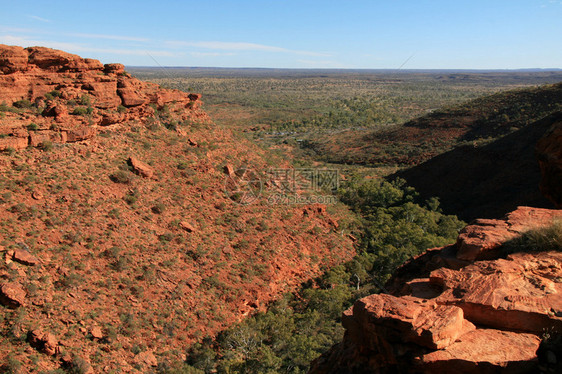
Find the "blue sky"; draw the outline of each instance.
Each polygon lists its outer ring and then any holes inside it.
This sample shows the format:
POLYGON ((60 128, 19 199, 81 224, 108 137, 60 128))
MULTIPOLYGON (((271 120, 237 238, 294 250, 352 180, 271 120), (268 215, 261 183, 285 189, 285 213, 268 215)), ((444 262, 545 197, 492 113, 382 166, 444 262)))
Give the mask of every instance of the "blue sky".
POLYGON ((0 43, 24 46, 42 45, 109 62, 121 62, 127 65, 156 66, 263 67, 292 68, 381 68, 428 69, 456 68, 475 69, 562 68, 562 0, 433 0, 322 0, 289 0, 105 1, 19 1, 2 1, 0 16, 0 43))

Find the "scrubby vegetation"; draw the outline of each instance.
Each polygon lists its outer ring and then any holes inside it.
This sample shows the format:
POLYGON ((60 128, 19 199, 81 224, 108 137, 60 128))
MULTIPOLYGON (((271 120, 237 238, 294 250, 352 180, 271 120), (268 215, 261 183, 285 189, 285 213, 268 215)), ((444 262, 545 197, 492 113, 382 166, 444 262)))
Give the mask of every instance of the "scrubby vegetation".
POLYGON ((359 298, 383 290, 385 282, 400 264, 428 248, 447 244, 455 241, 459 229, 465 224, 454 217, 440 213, 438 200, 420 201, 416 192, 399 180, 392 183, 381 180, 364 181, 353 177, 340 192, 340 196, 358 215, 358 224, 354 231, 361 233, 358 254, 352 261, 328 270, 320 277, 305 284, 297 294, 289 295, 271 305, 266 313, 261 313, 222 333, 214 340, 208 338, 192 347, 188 354, 187 366, 183 372, 192 372, 196 369, 206 373, 216 372, 221 373, 305 373, 310 362, 342 339, 341 313, 359 298))
POLYGON ((508 133, 560 108, 555 90, 530 90, 522 87, 559 82, 562 78, 559 73, 501 73, 357 71, 314 70, 190 69, 165 69, 135 68, 130 71, 143 79, 147 79, 171 88, 204 93, 205 109, 217 123, 242 131, 265 147, 282 146, 289 148, 296 159, 310 158, 338 164, 403 165, 415 163, 448 150, 461 143, 477 141, 481 144, 508 133), (476 120, 479 128, 468 136, 458 140, 450 136, 420 137, 402 130, 403 124, 411 121, 410 126, 437 119, 452 128, 476 120), (506 95, 500 92, 510 89, 517 90, 506 95), (492 97, 478 98, 496 93, 492 97))

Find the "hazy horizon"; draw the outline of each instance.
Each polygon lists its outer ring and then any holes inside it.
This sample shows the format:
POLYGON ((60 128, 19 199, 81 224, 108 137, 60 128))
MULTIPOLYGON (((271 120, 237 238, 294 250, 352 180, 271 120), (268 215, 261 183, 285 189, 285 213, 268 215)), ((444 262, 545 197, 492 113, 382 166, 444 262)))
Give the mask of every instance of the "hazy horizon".
POLYGON ((447 68, 431 68, 415 69, 379 68, 325 68, 303 67, 290 68, 270 67, 246 66, 237 67, 215 66, 183 66, 179 65, 175 66, 138 65, 125 65, 125 67, 132 68, 161 69, 196 69, 239 70, 287 70, 320 71, 361 71, 416 72, 548 72, 550 71, 555 72, 562 71, 562 68, 514 68, 510 69, 506 68, 488 69, 484 68, 478 69, 465 68, 467 69, 447 68))

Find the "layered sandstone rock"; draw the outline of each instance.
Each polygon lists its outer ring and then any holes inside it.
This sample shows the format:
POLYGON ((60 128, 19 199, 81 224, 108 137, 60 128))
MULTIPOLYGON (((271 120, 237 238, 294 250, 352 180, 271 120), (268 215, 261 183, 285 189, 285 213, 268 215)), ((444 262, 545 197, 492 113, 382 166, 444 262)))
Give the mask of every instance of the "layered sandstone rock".
MULTIPOLYGON (((551 210, 521 207, 501 220, 477 220, 462 230, 455 245, 428 251, 403 266, 389 283, 390 294, 372 295, 357 301, 342 317, 346 332, 343 342, 313 363, 311 373, 374 373, 401 372, 446 373, 474 373, 489 372, 524 373, 538 371, 537 352, 544 331, 562 332, 562 252, 520 252, 502 256, 501 248, 503 244, 529 230, 547 226, 561 217, 562 212, 551 210)), ((562 359, 562 355, 550 351, 555 361, 562 359)))
POLYGON ((11 110, 3 112, 4 120, 0 121, 0 151, 10 149, 18 150, 31 146, 41 146, 46 140, 54 142, 72 142, 86 140, 95 135, 95 127, 112 125, 146 118, 155 115, 154 108, 161 109, 165 107, 168 113, 173 113, 175 120, 208 120, 207 114, 199 110, 201 95, 184 93, 178 90, 162 89, 154 84, 140 81, 126 73, 122 64, 101 64, 98 60, 87 59, 65 52, 42 47, 25 48, 14 46, 0 45, 0 103, 11 110), (32 131, 27 127, 31 122, 39 128, 32 131), (10 108, 14 104, 21 109, 17 110, 10 108))

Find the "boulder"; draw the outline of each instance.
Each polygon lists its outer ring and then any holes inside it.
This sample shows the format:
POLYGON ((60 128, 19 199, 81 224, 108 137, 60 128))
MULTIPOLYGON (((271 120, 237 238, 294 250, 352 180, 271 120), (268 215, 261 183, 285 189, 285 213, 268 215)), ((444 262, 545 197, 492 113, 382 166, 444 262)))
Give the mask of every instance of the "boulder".
POLYGON ((76 142, 90 139, 96 135, 96 129, 92 127, 84 126, 70 129, 65 132, 65 138, 66 142, 76 142))
POLYGON ((15 249, 14 252, 13 256, 13 260, 17 262, 25 265, 29 265, 31 266, 36 265, 40 262, 39 259, 24 249, 15 249))
POLYGON ((154 367, 158 366, 158 361, 157 359, 152 352, 148 351, 144 352, 141 352, 136 355, 134 359, 135 363, 144 367, 154 367))
POLYGON ((131 166, 136 173, 144 177, 154 179, 155 177, 154 170, 147 164, 141 161, 134 157, 130 157, 128 161, 131 166))
POLYGON ((51 333, 46 332, 40 329, 36 329, 28 333, 28 343, 39 351, 48 355, 54 355, 58 353, 58 342, 55 336, 51 333))
POLYGON ((195 231, 195 228, 189 223, 185 221, 181 221, 179 224, 180 227, 184 230, 190 233, 195 231))
POLYGON ((223 167, 223 172, 227 175, 231 177, 233 177, 235 176, 235 172, 233 168, 230 164, 228 164, 223 167))
POLYGON ((438 304, 455 305, 463 309, 465 317, 476 324, 502 329, 514 329, 539 334, 548 328, 562 329, 562 283, 555 281, 562 278, 562 252, 543 252, 534 254, 524 253, 514 253, 506 259, 499 259, 491 261, 480 261, 459 270, 443 268, 433 271, 430 276, 430 282, 443 287, 443 293, 435 299, 438 304))
POLYGON ((25 304, 25 300, 27 294, 24 288, 19 283, 15 282, 8 282, 0 285, 0 302, 1 304, 11 308, 16 308, 25 304))
POLYGON ((102 115, 102 119, 100 123, 101 126, 106 126, 119 123, 123 120, 123 115, 119 113, 103 113, 102 115))
POLYGON ((123 64, 115 63, 111 63, 109 64, 105 64, 104 67, 104 73, 107 74, 114 74, 116 75, 121 74, 125 72, 125 69, 123 64))
POLYGON ((506 215, 506 218, 502 220, 488 219, 477 219, 463 229, 460 233, 457 242, 457 259, 462 260, 471 261, 484 259, 497 258, 499 254, 498 251, 503 243, 520 235, 524 232, 549 225, 556 219, 562 219, 562 211, 538 208, 526 207, 518 207, 518 209, 506 215))
MULTIPOLYGON (((516 233, 510 231, 508 223, 502 220, 486 219, 479 219, 474 221, 471 225, 467 226, 461 230, 457 242, 458 251, 457 252, 457 258, 464 260, 473 261, 477 258, 494 251, 500 247, 503 242, 516 236, 516 233)), ((495 256, 495 253, 491 253, 491 256, 495 256)))
POLYGON ((442 349, 456 341, 459 337, 467 332, 475 329, 474 325, 463 318, 463 309, 453 306, 439 305, 433 301, 410 297, 397 297, 385 294, 375 294, 359 300, 353 305, 352 312, 344 316, 344 326, 348 325, 350 318, 367 333, 373 336, 384 336, 384 339, 390 342, 408 342, 432 349, 442 349))
POLYGON ((140 93, 136 91, 132 88, 117 88, 117 92, 121 98, 123 106, 128 107, 133 107, 141 105, 146 103, 148 101, 140 93))
POLYGON ((75 71, 102 70, 103 66, 99 61, 92 59, 82 59, 80 56, 57 50, 44 47, 30 47, 25 49, 29 52, 28 62, 30 65, 34 65, 43 70, 59 72, 70 71, 75 71))
POLYGON ((68 112, 66 107, 60 104, 58 104, 51 102, 52 103, 48 103, 46 107, 43 111, 42 115, 46 117, 55 117, 55 119, 59 120, 63 119, 68 116, 68 112))
POLYGON ((93 339, 97 339, 98 340, 103 339, 104 335, 102 330, 101 327, 97 326, 93 326, 89 331, 93 339))
POLYGON ((536 369, 536 352, 541 341, 536 335, 489 329, 478 329, 464 335, 456 342, 442 350, 431 352, 416 359, 417 369, 425 373, 445 373, 453 371, 459 373, 529 373, 536 369))

